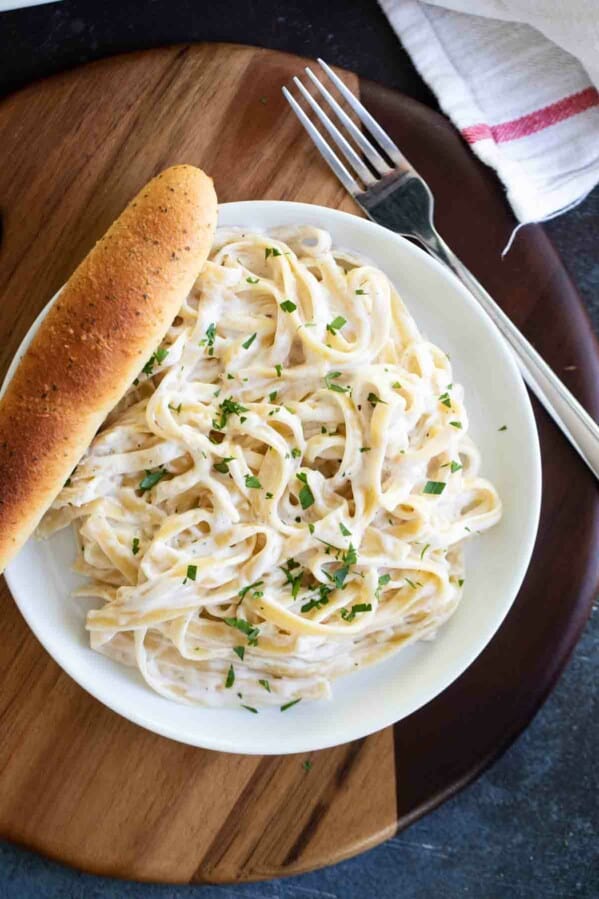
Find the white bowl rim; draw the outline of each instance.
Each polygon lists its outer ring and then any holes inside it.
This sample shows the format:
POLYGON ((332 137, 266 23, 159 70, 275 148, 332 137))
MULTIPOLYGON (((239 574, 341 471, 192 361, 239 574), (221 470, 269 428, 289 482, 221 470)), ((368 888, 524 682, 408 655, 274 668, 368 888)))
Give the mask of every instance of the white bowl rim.
MULTIPOLYGON (((316 214, 338 223, 379 234, 382 240, 394 240, 421 265, 435 269, 451 287, 468 309, 468 314, 478 318, 493 340, 512 381, 511 388, 515 390, 522 419, 526 426, 525 439, 530 442, 531 458, 535 460, 529 473, 530 513, 523 542, 520 563, 512 572, 508 592, 510 596, 483 638, 471 644, 470 649, 423 700, 404 710, 399 716, 391 709, 374 724, 365 728, 359 724, 359 716, 338 735, 319 741, 304 736, 299 725, 297 738, 279 746, 243 739, 243 733, 236 732, 230 739, 214 738, 211 734, 191 735, 120 701, 120 696, 107 694, 97 679, 83 675, 60 649, 60 643, 38 626, 37 620, 27 612, 26 602, 20 599, 20 588, 10 564, 4 574, 11 593, 27 624, 46 651, 74 681, 96 699, 116 713, 142 727, 172 740, 205 749, 238 754, 274 755, 316 751, 364 737, 396 723, 424 706, 437 697, 462 674, 483 651, 499 628, 515 600, 529 565, 536 539, 540 515, 542 475, 540 447, 532 406, 515 360, 492 323, 467 290, 452 273, 424 251, 403 237, 361 216, 315 204, 281 200, 247 200, 219 204, 219 217, 224 213, 235 216, 240 225, 228 224, 223 227, 249 228, 243 221, 249 216, 276 208, 282 212, 292 213, 295 223, 304 223, 316 214)), ((31 325, 13 358, 0 389, 0 397, 4 392, 20 358, 60 290, 48 302, 31 325)))

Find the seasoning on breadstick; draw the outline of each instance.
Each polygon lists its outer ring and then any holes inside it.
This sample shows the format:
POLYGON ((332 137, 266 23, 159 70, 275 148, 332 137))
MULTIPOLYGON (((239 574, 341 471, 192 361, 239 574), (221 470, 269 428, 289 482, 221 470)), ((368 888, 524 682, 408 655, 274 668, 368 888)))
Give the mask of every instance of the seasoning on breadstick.
POLYGON ((201 270, 211 247, 216 223, 217 201, 212 180, 196 167, 180 164, 164 171, 145 186, 76 269, 41 324, 0 401, 0 572, 26 541, 88 447, 107 414, 114 407, 163 338, 201 270))

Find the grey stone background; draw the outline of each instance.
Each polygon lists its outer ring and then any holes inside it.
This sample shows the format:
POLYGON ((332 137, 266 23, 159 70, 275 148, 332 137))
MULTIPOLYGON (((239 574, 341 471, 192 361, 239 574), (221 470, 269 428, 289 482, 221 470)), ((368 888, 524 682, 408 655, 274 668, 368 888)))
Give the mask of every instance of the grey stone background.
MULTIPOLYGON (((0 844, 0 899, 247 899, 456 899, 461 896, 476 899, 597 899, 599 895, 599 829, 597 760, 599 717, 596 685, 599 672, 599 615, 593 615, 560 682, 530 726, 502 758, 473 785, 387 843, 355 859, 324 870, 281 881, 253 885, 177 887, 129 883, 85 875, 8 844, 0 844)), ((373 0, 306 0, 302 2, 256 0, 203 3, 199 0, 66 0, 59 4, 0 14, 0 95, 35 78, 117 52, 181 41, 220 40, 248 43, 324 58, 394 87, 434 107, 435 103, 373 0)), ((578 208, 545 225, 577 285, 599 332, 599 192, 597 188, 578 208)))

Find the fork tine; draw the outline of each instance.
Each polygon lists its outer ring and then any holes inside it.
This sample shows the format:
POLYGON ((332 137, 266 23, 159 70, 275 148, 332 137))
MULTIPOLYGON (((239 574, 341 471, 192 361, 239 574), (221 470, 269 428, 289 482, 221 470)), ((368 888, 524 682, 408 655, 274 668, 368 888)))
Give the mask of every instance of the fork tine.
POLYGON ((323 59, 318 58, 318 63, 333 82, 360 120, 367 128, 390 158, 399 165, 404 165, 408 162, 399 149, 389 136, 367 110, 323 59))
POLYGON ((367 186, 375 185, 376 180, 370 171, 332 121, 321 108, 316 101, 307 90, 299 78, 295 77, 293 80, 300 91, 305 100, 310 106, 333 140, 346 159, 353 167, 357 174, 367 186))
POLYGON ((345 126, 357 144, 380 175, 384 175, 389 174, 392 170, 387 163, 376 149, 364 135, 335 99, 308 66, 305 71, 324 98, 328 104, 345 126))
POLYGON ((325 160, 350 194, 354 196, 361 192, 361 188, 337 156, 331 149, 327 143, 286 87, 282 87, 282 92, 301 123, 309 134, 319 151, 325 160))

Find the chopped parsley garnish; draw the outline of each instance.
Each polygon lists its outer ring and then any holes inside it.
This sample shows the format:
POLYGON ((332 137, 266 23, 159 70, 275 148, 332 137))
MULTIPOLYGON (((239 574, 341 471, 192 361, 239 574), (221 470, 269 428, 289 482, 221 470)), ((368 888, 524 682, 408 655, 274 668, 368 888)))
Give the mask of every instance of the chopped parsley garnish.
POLYGON ((297 305, 288 299, 287 299, 280 303, 280 307, 284 312, 291 313, 297 309, 297 305))
POLYGON ((132 541, 132 554, 136 556, 139 552, 140 548, 140 541, 138 537, 134 537, 132 541))
POLYGON ((463 468, 463 467, 459 462, 453 461, 450 464, 450 469, 451 473, 454 473, 463 468))
POLYGON ((324 572, 327 578, 334 583, 337 589, 344 589, 346 579, 349 573, 350 566, 354 565, 357 561, 357 552, 351 542, 346 552, 341 552, 330 544, 326 544, 326 541, 322 541, 327 547, 327 554, 329 554, 331 549, 335 549, 336 557, 344 564, 332 574, 328 572, 324 572))
POLYGON ((214 469, 218 472, 224 474, 229 474, 229 467, 228 463, 236 458, 234 457, 225 457, 224 459, 214 464, 214 469))
POLYGON ((314 608, 318 608, 322 605, 328 603, 328 599, 322 601, 317 598, 309 600, 306 604, 302 605, 300 610, 302 613, 306 613, 310 611, 314 608))
POLYGON ((428 480, 423 489, 423 494, 440 495, 444 490, 447 483, 443 482, 428 480))
POLYGON ((271 691, 270 684, 268 680, 264 679, 259 679, 258 682, 266 691, 270 693, 271 691))
POLYGON ((247 283, 252 284, 256 284, 259 282, 259 278, 255 277, 247 277, 246 279, 247 283))
POLYGON ((351 536, 351 531, 349 531, 345 525, 341 522, 339 525, 340 530, 342 535, 348 537, 346 536, 351 536))
POLYGON ((211 323, 206 330, 205 337, 201 339, 199 345, 207 347, 209 356, 213 356, 214 352, 214 345, 216 333, 216 327, 215 323, 211 323))
POLYGON ((398 381, 394 381, 391 386, 396 389, 401 389, 402 387, 401 383, 398 381))
POLYGON ((282 373, 282 365, 280 364, 276 364, 274 367, 278 377, 281 377, 282 373))
POLYGON ((265 259, 268 259, 270 256, 275 257, 281 256, 283 254, 275 247, 265 247, 265 259))
POLYGON ((258 637, 260 632, 258 627, 252 626, 247 620, 234 617, 225 617, 223 620, 228 626, 233 627, 245 634, 248 639, 248 644, 251 646, 256 646, 258 637))
POLYGON ((461 422, 457 421, 452 421, 448 423, 455 428, 460 429, 463 427, 461 422))
POLYGON ((145 477, 139 482, 139 488, 143 493, 153 488, 168 472, 163 468, 160 468, 153 472, 150 470, 145 470, 145 477))
POLYGON ((229 416, 235 414, 239 416, 243 413, 249 410, 229 397, 226 397, 218 407, 220 414, 220 419, 214 418, 211 423, 216 430, 224 430, 227 424, 229 416))
POLYGON ((346 551, 341 554, 341 558, 343 562, 349 565, 354 565, 357 561, 357 554, 356 550, 350 542, 347 552, 346 551))
POLYGON ((235 674, 234 669, 232 663, 228 670, 227 676, 225 682, 225 688, 230 688, 234 685, 235 679, 235 674))
POLYGON ((340 613, 342 618, 346 621, 350 622, 354 620, 356 614, 371 611, 372 607, 371 603, 359 603, 352 606, 351 611, 347 609, 341 609, 340 613))
POLYGON ((354 291, 356 295, 366 295, 366 292, 362 289, 358 289, 354 291))
POLYGON ((245 487, 250 488, 258 489, 262 487, 260 480, 256 476, 252 475, 245 475, 245 487))
POLYGON ((293 458, 297 458, 301 456, 301 450, 298 448, 292 448, 291 453, 291 454, 293 458))
POLYGON ((258 714, 258 710, 256 708, 248 706, 248 705, 241 704, 241 707, 252 713, 257 714, 258 714))
POLYGON ((339 315, 334 318, 331 322, 326 325, 326 330, 334 335, 348 322, 344 317, 339 315))
POLYGON ((370 391, 367 398, 368 401, 373 407, 378 404, 388 404, 381 399, 374 393, 370 391))
POLYGON ((280 711, 283 712, 287 710, 301 701, 301 697, 300 697, 285 704, 280 707, 280 711))
POLYGON ((464 582, 464 578, 459 578, 458 581, 458 585, 459 587, 463 586, 464 582))
POLYGON ((426 551, 430 548, 430 544, 426 544, 423 548, 420 554, 420 559, 422 560, 426 551))
POLYGON ((448 392, 446 392, 439 396, 439 401, 444 405, 449 408, 451 408, 451 399, 448 392))
POLYGON ((295 600, 299 593, 303 576, 303 571, 301 570, 295 576, 291 572, 296 568, 300 568, 299 564, 292 559, 287 560, 287 569, 283 566, 280 567, 286 578, 286 583, 291 585, 292 598, 295 600))
POLYGON ((337 558, 339 557, 340 550, 331 544, 321 539, 317 538, 319 542, 323 544, 327 548, 325 554, 330 555, 331 550, 334 550, 337 558))
POLYGON ((310 534, 314 534, 315 528, 314 524, 310 523, 309 522, 308 527, 310 534))
POLYGON ((325 571, 326 576, 334 583, 337 589, 343 589, 347 576, 349 573, 349 565, 344 565, 331 574, 325 571))
POLYGON ((371 447, 365 446, 366 447, 361 447, 359 451, 362 453, 370 452, 371 451, 371 447))
POLYGON ((312 769, 313 765, 312 761, 308 759, 307 759, 302 763, 303 771, 308 772, 312 769))
POLYGON ((244 349, 248 350, 256 338, 258 332, 254 332, 242 345, 244 349))
POLYGON ((407 577, 404 578, 406 582, 412 589, 416 589, 416 584, 414 581, 407 577))
POLYGON ((275 390, 269 393, 269 401, 272 403, 276 402, 278 390, 275 390))
POLYGON ((261 580, 259 580, 239 590, 238 593, 239 597, 243 599, 249 591, 259 587, 265 583, 261 580))
POLYGON ((390 574, 387 574, 379 576, 378 581, 378 586, 375 592, 375 596, 377 600, 380 598, 382 587, 388 584, 391 578, 390 574))
POLYGON ((149 376, 153 374, 154 364, 162 364, 168 354, 169 350, 164 348, 158 348, 150 357, 142 369, 143 373, 149 376))
POLYGON ((501 432, 507 430, 507 425, 503 425, 497 430, 501 432))
POLYGON ((197 574, 197 565, 188 565, 187 568, 186 576, 183 582, 185 584, 188 580, 195 581, 197 574))
POLYGON ((168 405, 168 408, 177 413, 177 414, 181 412, 182 405, 181 401, 176 407, 171 404, 168 405))
POLYGON ((338 371, 333 371, 328 373, 325 377, 325 384, 328 389, 335 392, 342 393, 351 392, 351 386, 343 386, 333 382, 334 379, 341 377, 342 373, 338 371))
POLYGON ((245 653, 245 647, 243 646, 236 646, 232 648, 234 649, 233 650, 238 657, 243 661, 245 653))
POLYGON ((303 613, 310 611, 314 608, 319 608, 324 605, 327 605, 329 601, 329 596, 333 589, 321 584, 318 588, 318 596, 311 599, 303 605, 301 607, 300 611, 303 613))
POLYGON ((307 480, 307 474, 303 472, 298 472, 296 477, 303 485, 299 493, 299 499, 303 510, 305 510, 314 504, 315 499, 307 480))
POLYGON ((272 499, 273 497, 273 493, 271 492, 266 492, 265 497, 266 495, 266 499, 272 499))

